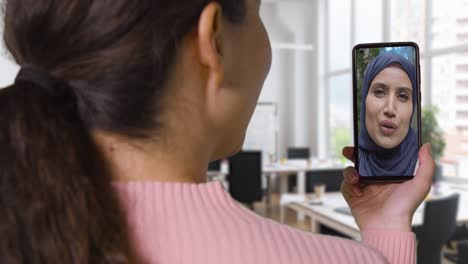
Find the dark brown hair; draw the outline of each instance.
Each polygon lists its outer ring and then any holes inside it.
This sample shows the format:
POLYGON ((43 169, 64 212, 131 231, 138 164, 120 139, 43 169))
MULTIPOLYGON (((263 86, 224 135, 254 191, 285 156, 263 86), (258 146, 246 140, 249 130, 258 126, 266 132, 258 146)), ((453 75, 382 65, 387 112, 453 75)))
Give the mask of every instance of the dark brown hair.
MULTIPOLYGON (((186 34, 195 27, 202 9, 211 0, 115 0, 111 1, 81 0, 7 0, 4 7, 5 21, 4 42, 19 66, 39 69, 64 82, 69 96, 63 97, 64 87, 44 87, 33 81, 20 81, 0 91, 0 263, 133 263, 141 261, 134 253, 123 210, 111 185, 112 178, 105 165, 105 161, 91 136, 91 130, 102 130, 140 140, 155 134, 162 126, 157 117, 162 112, 160 100, 169 69, 174 60, 178 45, 186 34)), ((232 23, 241 22, 245 15, 245 0, 217 0, 223 8, 224 15, 232 23)))

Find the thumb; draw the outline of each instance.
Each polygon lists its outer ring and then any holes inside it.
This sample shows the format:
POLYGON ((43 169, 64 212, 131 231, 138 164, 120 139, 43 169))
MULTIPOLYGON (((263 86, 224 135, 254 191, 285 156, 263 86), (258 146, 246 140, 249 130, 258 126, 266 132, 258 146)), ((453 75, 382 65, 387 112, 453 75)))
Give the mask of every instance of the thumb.
POLYGON ((343 147, 342 153, 344 157, 353 162, 355 162, 354 155, 354 147, 345 147, 344 149, 343 147))
POLYGON ((430 188, 434 174, 435 168, 435 163, 432 157, 431 152, 431 145, 429 144, 424 144, 421 148, 419 152, 419 166, 416 173, 414 180, 417 184, 419 186, 430 188))

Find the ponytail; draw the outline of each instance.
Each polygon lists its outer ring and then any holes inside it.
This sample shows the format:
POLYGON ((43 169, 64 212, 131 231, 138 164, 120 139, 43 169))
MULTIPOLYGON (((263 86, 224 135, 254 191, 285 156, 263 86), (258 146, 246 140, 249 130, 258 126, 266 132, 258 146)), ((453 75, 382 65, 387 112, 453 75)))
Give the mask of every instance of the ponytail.
MULTIPOLYGON (((12 58, 20 65, 24 66, 13 85, 0 91, 0 264, 9 263, 142 263, 133 252, 125 215, 111 184, 112 179, 104 158, 92 138, 90 131, 107 132, 143 142, 163 132, 163 117, 166 105, 163 99, 169 92, 167 83, 180 46, 186 36, 194 29, 201 11, 211 0, 183 1, 125 0, 103 1, 81 0, 4 0, 2 9, 4 13, 4 42, 12 58)), ((228 22, 238 24, 245 20, 247 12, 245 0, 217 0, 228 22)))
POLYGON ((132 258, 126 227, 125 218, 110 184, 111 180, 103 159, 88 130, 80 118, 76 95, 71 87, 61 80, 53 77, 44 71, 30 67, 23 67, 13 85, 0 91, 0 258, 1 263, 130 263, 132 258))

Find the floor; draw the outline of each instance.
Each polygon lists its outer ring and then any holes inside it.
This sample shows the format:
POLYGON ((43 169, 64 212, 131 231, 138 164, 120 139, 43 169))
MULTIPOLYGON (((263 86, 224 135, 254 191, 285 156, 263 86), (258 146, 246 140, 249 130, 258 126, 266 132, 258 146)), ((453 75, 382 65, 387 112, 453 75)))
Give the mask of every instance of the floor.
MULTIPOLYGON (((254 211, 258 214, 268 218, 270 218, 279 222, 280 220, 279 198, 279 194, 272 194, 271 202, 269 206, 265 201, 259 202, 254 204, 254 211)), ((307 217, 305 217, 304 221, 298 222, 297 219, 296 214, 293 210, 286 209, 285 214, 285 224, 306 231, 310 231, 310 224, 307 217)), ((442 264, 454 264, 454 263, 443 259, 442 264)))

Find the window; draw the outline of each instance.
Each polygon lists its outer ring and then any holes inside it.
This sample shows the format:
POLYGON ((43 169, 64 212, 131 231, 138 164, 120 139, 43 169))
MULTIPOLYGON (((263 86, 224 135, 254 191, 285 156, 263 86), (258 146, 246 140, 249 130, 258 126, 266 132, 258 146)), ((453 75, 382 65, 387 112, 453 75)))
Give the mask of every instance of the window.
POLYGON ((351 54, 350 50, 351 42, 350 21, 350 15, 349 11, 351 7, 350 5, 351 1, 335 0, 330 0, 329 3, 329 51, 330 57, 329 70, 334 71, 341 70, 345 68, 349 69, 351 66, 351 54))
MULTIPOLYGON (((329 129, 328 154, 331 158, 337 155, 337 145, 343 145, 346 139, 341 131, 345 128, 352 129, 352 115, 344 114, 344 111, 351 111, 351 106, 346 104, 340 97, 351 98, 352 91, 350 57, 352 45, 356 43, 386 41, 414 41, 419 45, 421 53, 421 75, 422 103, 423 107, 438 106, 437 119, 446 143, 446 148, 440 160, 446 177, 464 178, 468 179, 468 166, 461 165, 468 160, 468 15, 468 0, 456 0, 452 1, 440 0, 423 1, 419 0, 364 0, 342 1, 333 0, 328 2, 328 31, 330 44, 328 67, 324 81, 329 91, 328 125, 329 129)), ((352 130, 348 134, 352 143, 352 130)))
POLYGON ((468 19, 466 18, 457 18, 456 20, 458 28, 459 27, 464 27, 468 26, 468 19))
POLYGON ((457 15, 459 12, 458 10, 462 1, 457 0, 448 2, 440 0, 432 0, 433 5, 431 9, 432 9, 432 18, 433 22, 431 26, 432 38, 432 45, 431 45, 434 49, 441 48, 449 47, 455 45, 457 41, 457 37, 456 37, 458 28, 456 23, 457 15))
POLYGON ((432 89, 432 104, 438 106, 439 112, 437 113, 439 126, 447 131, 447 132, 456 129, 456 111, 457 113, 456 105, 456 92, 455 85, 456 87, 454 60, 455 59, 453 55, 436 56, 432 61, 431 85, 435 89, 432 89))
POLYGON ((424 103, 437 106, 439 110, 437 118, 440 127, 443 131, 446 147, 440 162, 448 172, 443 174, 448 177, 467 177, 468 171, 460 164, 468 159, 468 149, 464 146, 468 145, 468 52, 464 51, 468 49, 468 14, 464 11, 468 4, 468 0, 457 0, 448 2, 443 0, 421 1, 416 6, 416 1, 409 1, 411 8, 405 9, 405 0, 392 0, 394 6, 392 19, 405 19, 409 22, 407 27, 393 28, 392 40, 408 37, 414 34, 413 40, 422 40, 423 45, 420 44, 422 55, 422 94, 424 103), (412 12, 413 7, 423 12, 412 12), (405 35, 404 31, 413 32, 405 35), (430 20, 425 16, 430 15, 430 20))
POLYGON ((355 7, 356 14, 355 15, 355 20, 356 18, 354 33, 355 31, 355 38, 354 36, 355 43, 363 43, 378 42, 383 41, 383 33, 384 22, 382 18, 383 16, 383 1, 377 1, 357 0, 355 7))
POLYGON ((468 104, 468 95, 458 95, 456 98, 456 103, 459 104, 468 104))
POLYGON ((464 42, 468 41, 468 33, 458 33, 457 35, 456 33, 456 38, 458 42, 464 42))
POLYGON ((329 148, 328 152, 331 158, 340 158, 342 155, 342 148, 351 144, 353 140, 352 135, 352 122, 353 118, 352 111, 352 78, 351 74, 344 74, 329 78, 329 87, 330 91, 329 96, 329 124, 330 129, 329 132, 330 136, 329 141, 329 148))
POLYGON ((468 120, 468 111, 464 110, 460 110, 462 111, 456 111, 456 115, 457 119, 462 120, 468 120))
POLYGON ((460 63, 461 64, 457 64, 456 67, 457 73, 467 73, 468 71, 468 64, 460 63))
POLYGON ((427 7, 426 4, 427 1, 415 0, 386 0, 390 2, 390 10, 385 11, 390 13, 388 25, 390 25, 390 37, 389 41, 413 41, 417 43, 422 51, 426 48, 426 30, 425 32, 426 18, 425 11, 427 7))

